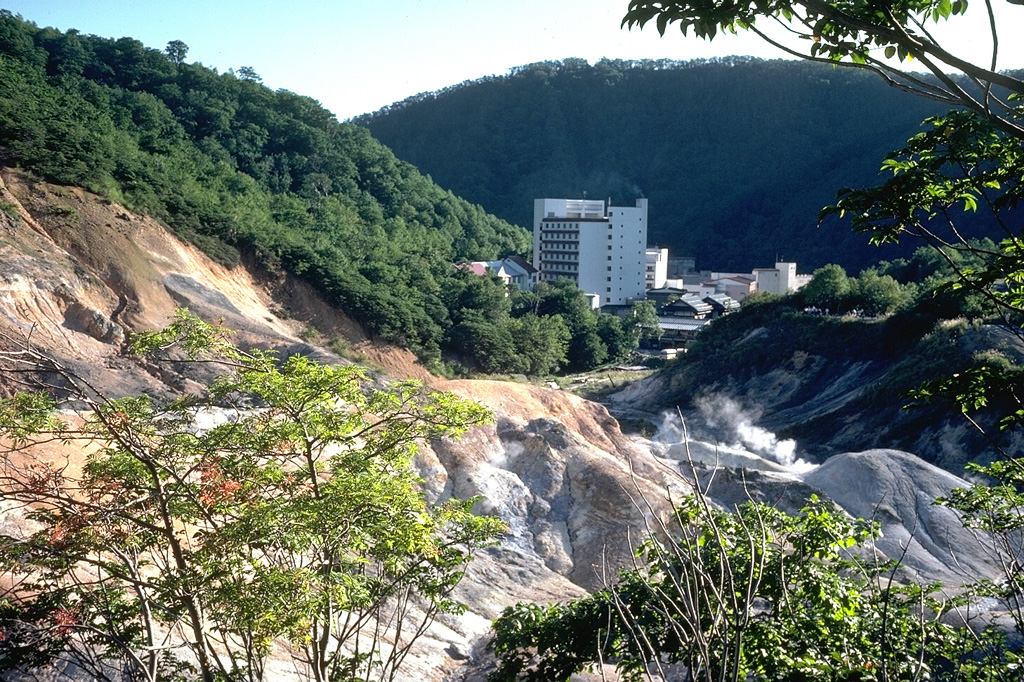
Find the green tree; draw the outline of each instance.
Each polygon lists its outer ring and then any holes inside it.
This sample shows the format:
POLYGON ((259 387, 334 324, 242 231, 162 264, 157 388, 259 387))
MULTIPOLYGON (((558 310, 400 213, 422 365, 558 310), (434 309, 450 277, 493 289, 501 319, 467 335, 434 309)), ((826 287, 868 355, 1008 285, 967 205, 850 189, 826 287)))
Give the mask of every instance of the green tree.
POLYGON ((258 83, 262 82, 262 79, 252 66, 241 66, 237 72, 237 76, 240 80, 258 83))
POLYGON ((840 265, 829 264, 813 272, 812 279, 799 291, 807 304, 828 310, 833 313, 838 312, 846 303, 852 288, 851 281, 846 272, 840 265))
POLYGON ((538 317, 531 312, 509 321, 509 328, 517 356, 518 370, 531 375, 542 376, 557 372, 566 365, 570 333, 559 315, 538 317))
POLYGON ((226 341, 222 331, 182 312, 166 330, 137 336, 134 348, 161 357, 217 362, 227 371, 211 382, 205 396, 183 397, 161 404, 145 396, 109 400, 65 368, 21 345, 0 354, 7 370, 12 362, 59 378, 83 419, 62 417, 48 393, 20 394, 0 402, 3 478, 0 495, 5 508, 21 507, 33 524, 28 531, 5 539, 0 551, 4 590, 0 603, 0 668, 39 669, 57 657, 76 663, 100 680, 263 680, 267 658, 276 639, 292 644, 301 673, 318 682, 357 679, 395 679, 407 651, 436 615, 460 609, 451 594, 473 552, 502 529, 500 521, 470 515, 471 500, 426 505, 410 463, 419 440, 440 435, 455 436, 490 417, 482 407, 443 393, 425 393, 413 382, 371 389, 357 367, 327 367, 298 355, 282 360, 267 352, 241 350, 226 341), (50 443, 65 448, 58 459, 74 463, 82 452, 89 453, 80 465, 56 466, 32 458, 33 448, 50 443), (218 409, 227 417, 215 426, 201 426, 204 413, 218 409))
POLYGON ((172 62, 177 65, 183 64, 188 52, 189 46, 180 40, 173 40, 168 42, 164 52, 172 62))
POLYGON ((568 370, 577 372, 586 371, 602 365, 610 358, 608 348, 597 329, 596 319, 590 319, 585 327, 577 329, 575 334, 571 335, 568 354, 569 361, 568 370))
POLYGON ((602 313, 597 317, 596 332, 608 349, 609 362, 619 362, 627 360, 637 348, 637 328, 628 321, 613 314, 602 313))
POLYGON ((552 282, 539 283, 530 297, 521 297, 513 314, 525 312, 523 306, 532 306, 532 312, 542 317, 559 316, 570 333, 567 370, 572 371, 585 371, 603 364, 609 357, 609 349, 598 330, 599 313, 592 309, 588 299, 572 280, 560 278, 552 282))
POLYGON ((639 301, 633 304, 628 319, 628 324, 633 328, 633 334, 638 342, 651 340, 658 341, 664 333, 660 325, 655 304, 651 301, 639 301))
POLYGON ((681 679, 696 682, 767 682, 771 680, 833 682, 877 680, 968 679, 986 668, 964 655, 978 645, 974 637, 942 623, 941 617, 958 602, 928 596, 934 587, 892 582, 893 564, 857 559, 872 556, 870 542, 879 529, 871 523, 850 520, 844 513, 813 497, 799 513, 791 515, 764 504, 747 502, 728 512, 714 508, 699 490, 682 501, 670 523, 657 527, 638 549, 636 567, 622 572, 615 583, 588 597, 550 606, 523 603, 506 609, 496 622, 492 646, 500 662, 490 681, 563 682, 576 673, 604 664, 614 666, 624 679, 681 679))
POLYGON ((851 292, 854 307, 862 309, 867 315, 886 315, 910 303, 913 297, 913 288, 902 285, 889 275, 880 275, 874 270, 866 270, 852 283, 851 292))
POLYGON ((518 371, 520 366, 518 354, 512 330, 507 320, 494 320, 478 309, 462 310, 461 319, 453 326, 448 335, 450 345, 462 349, 461 356, 468 363, 484 372, 491 373, 518 371))

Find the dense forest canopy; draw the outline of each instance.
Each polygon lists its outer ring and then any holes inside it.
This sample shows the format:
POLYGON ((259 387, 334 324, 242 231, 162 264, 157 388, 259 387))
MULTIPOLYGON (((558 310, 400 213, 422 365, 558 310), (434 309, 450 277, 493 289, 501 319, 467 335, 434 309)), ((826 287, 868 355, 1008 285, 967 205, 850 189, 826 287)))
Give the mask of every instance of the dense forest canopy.
POLYGON ((148 48, 132 38, 111 39, 37 26, 5 10, 0 12, 0 161, 54 182, 85 187, 164 221, 176 234, 195 243, 224 264, 233 265, 248 253, 262 266, 299 275, 379 336, 412 347, 425 359, 435 361, 454 343, 450 333, 455 322, 441 294, 462 287, 468 276, 455 267, 455 262, 527 253, 529 233, 448 192, 398 158, 361 127, 339 122, 315 101, 284 90, 272 91, 259 83, 259 76, 249 67, 222 74, 187 60, 187 44, 173 40, 164 51, 148 48))
POLYGON ((299 275, 381 338, 408 346, 436 369, 443 357, 471 370, 538 374, 586 369, 628 357, 639 336, 639 315, 622 320, 588 310, 580 292, 558 283, 533 294, 507 296, 499 279, 474 276, 454 264, 528 252, 530 207, 539 196, 607 196, 623 204, 643 193, 651 199, 651 241, 669 245, 678 254, 696 255, 703 267, 747 269, 778 256, 798 260, 805 270, 833 261, 853 271, 886 255, 843 227, 814 227, 816 213, 841 183, 871 183, 879 156, 912 130, 933 105, 915 99, 899 100, 875 80, 814 65, 737 58, 704 62, 549 61, 402 102, 357 124, 340 123, 314 100, 264 86, 251 66, 222 74, 187 60, 188 45, 172 40, 162 52, 130 38, 111 39, 42 27, 0 10, 0 160, 51 181, 82 186, 153 216, 227 266, 238 263, 243 254, 265 269, 299 275), (377 140, 380 135, 473 204, 441 187, 377 140))
POLYGON ((777 256, 796 261, 808 272, 832 261, 856 272, 882 259, 909 255, 909 250, 875 248, 836 220, 816 228, 818 209, 833 202, 838 187, 877 185, 879 160, 917 131, 923 118, 944 111, 945 106, 892 89, 872 74, 820 64, 735 57, 692 62, 601 60, 592 66, 580 59, 536 63, 511 70, 507 76, 487 78, 420 95, 356 119, 384 143, 439 182, 511 222, 530 225, 533 197, 556 196, 607 198, 629 206, 638 195, 650 198, 650 242, 670 247, 674 255, 694 256, 700 268, 745 271, 770 264, 777 256))

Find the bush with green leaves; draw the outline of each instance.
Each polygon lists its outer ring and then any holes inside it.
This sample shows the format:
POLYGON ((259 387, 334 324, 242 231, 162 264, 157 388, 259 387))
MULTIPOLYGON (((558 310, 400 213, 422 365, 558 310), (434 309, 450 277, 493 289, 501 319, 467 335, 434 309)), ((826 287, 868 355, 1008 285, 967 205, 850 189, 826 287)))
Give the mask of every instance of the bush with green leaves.
POLYGON ((328 367, 298 355, 282 359, 269 352, 239 349, 226 340, 222 331, 182 312, 166 330, 138 335, 132 346, 153 356, 217 363, 223 371, 200 396, 184 396, 164 402, 143 396, 109 400, 65 367, 7 338, 1 357, 5 371, 32 369, 62 386, 63 403, 48 393, 25 393, 0 401, 0 501, 5 509, 20 509, 27 521, 23 531, 7 534, 0 545, 0 669, 27 673, 70 662, 100 680, 266 680, 268 659, 277 642, 288 644, 299 673, 315 681, 396 679, 412 645, 438 615, 463 609, 451 596, 475 550, 492 541, 504 526, 499 520, 470 514, 471 500, 426 504, 411 462, 419 442, 429 437, 456 436, 491 417, 483 407, 447 393, 426 393, 413 381, 373 389, 355 366, 328 367), (225 417, 211 425, 211 410, 225 417), (49 446, 57 455, 39 454, 49 446))
POLYGON ((5 201, 0 201, 0 212, 4 213, 11 219, 16 221, 20 220, 20 216, 17 205, 11 202, 5 201))
POLYGON ((614 584, 586 598, 545 606, 525 602, 506 609, 496 621, 492 647, 500 660, 491 682, 562 682, 579 672, 611 666, 626 680, 676 679, 697 682, 847 682, 933 680, 1015 680, 1017 656, 1006 650, 1005 633, 956 627, 950 613, 964 619, 969 597, 946 598, 938 587, 894 580, 899 562, 878 559, 870 544, 879 531, 875 523, 852 519, 826 502, 812 497, 801 511, 791 515, 763 503, 747 502, 728 512, 712 507, 701 491, 680 503, 669 523, 656 528, 637 549, 634 567, 619 574, 614 584))
POLYGON ((923 290, 914 282, 902 283, 891 275, 880 272, 890 264, 884 263, 877 268, 869 268, 856 277, 850 277, 840 265, 828 264, 814 271, 812 278, 799 292, 799 298, 809 306, 833 313, 845 313, 853 311, 870 316, 884 316, 913 305, 918 294, 930 293, 936 287, 951 281, 950 276, 934 283, 932 289, 923 290))

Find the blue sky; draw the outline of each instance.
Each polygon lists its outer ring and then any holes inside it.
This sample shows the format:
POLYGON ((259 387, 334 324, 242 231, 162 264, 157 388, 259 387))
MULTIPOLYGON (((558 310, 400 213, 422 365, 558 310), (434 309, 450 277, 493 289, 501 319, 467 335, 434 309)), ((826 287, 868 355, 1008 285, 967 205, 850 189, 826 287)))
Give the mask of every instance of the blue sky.
MULTIPOLYGON (((773 58, 783 56, 751 36, 717 38, 712 42, 684 36, 672 28, 663 39, 652 26, 642 31, 619 29, 629 0, 507 0, 503 2, 460 0, 293 0, 273 2, 251 0, 0 0, 1 6, 39 25, 108 37, 132 37, 160 50, 171 40, 182 40, 191 47, 187 58, 222 71, 251 65, 270 88, 285 88, 316 99, 342 119, 372 111, 415 94, 506 71, 530 62, 578 57, 593 62, 603 57, 629 59, 693 59, 739 54, 773 58)), ((994 0, 1002 28, 1000 68, 1024 68, 1024 8, 994 0)), ((988 40, 959 20, 949 27, 959 50, 986 50, 988 40)), ((974 0, 972 11, 983 20, 983 4, 974 0)))

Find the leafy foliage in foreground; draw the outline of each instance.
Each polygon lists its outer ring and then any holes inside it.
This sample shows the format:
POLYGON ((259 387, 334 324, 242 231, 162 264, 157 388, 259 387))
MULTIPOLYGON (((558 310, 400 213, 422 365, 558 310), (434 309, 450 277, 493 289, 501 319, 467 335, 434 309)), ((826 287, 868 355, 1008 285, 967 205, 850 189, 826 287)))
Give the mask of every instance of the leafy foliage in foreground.
POLYGON ((716 510, 699 492, 680 503, 670 524, 646 540, 637 551, 635 568, 623 572, 614 584, 589 597, 549 607, 523 603, 507 609, 495 623, 494 650, 501 660, 492 682, 559 682, 606 662, 629 680, 654 678, 709 682, 758 682, 772 680, 830 682, 919 680, 1014 680, 1019 657, 1006 651, 1005 635, 989 631, 979 636, 945 616, 952 611, 967 619, 969 598, 945 598, 934 586, 894 582, 895 562, 877 562, 869 546, 879 529, 871 523, 854 521, 815 497, 795 516, 761 503, 747 502, 731 512, 716 510))
POLYGON ((395 156, 360 127, 339 122, 314 100, 283 90, 271 91, 246 74, 218 73, 199 64, 185 63, 186 45, 174 40, 164 54, 129 38, 114 40, 34 26, 5 10, 0 11, 0 159, 54 182, 85 187, 164 221, 176 234, 196 244, 225 265, 238 263, 240 250, 251 254, 265 267, 298 275, 380 337, 412 347, 424 359, 437 361, 442 350, 460 351, 449 334, 454 323, 440 296, 459 276, 452 263, 525 253, 529 247, 528 233, 445 191, 395 156))
POLYGON ((183 397, 161 405, 145 396, 111 400, 96 394, 82 380, 26 347, 0 352, 4 372, 31 367, 63 381, 84 420, 55 412, 57 405, 47 393, 22 394, 0 402, 1 471, 0 499, 5 509, 22 508, 32 525, 5 538, 0 548, 0 670, 38 670, 62 656, 101 680, 247 680, 262 680, 275 640, 289 643, 300 672, 315 681, 394 679, 411 645, 438 614, 461 611, 451 594, 475 551, 504 529, 500 520, 470 514, 471 500, 426 504, 410 462, 419 441, 433 437, 455 437, 490 417, 484 408, 446 393, 425 393, 413 382, 373 390, 354 366, 328 367, 296 355, 283 360, 259 351, 243 352, 226 341, 221 331, 183 312, 167 330, 141 335, 134 343, 138 351, 221 363, 232 371, 214 380, 203 397, 183 397), (45 447, 57 448, 57 457, 46 457, 45 447))

